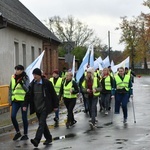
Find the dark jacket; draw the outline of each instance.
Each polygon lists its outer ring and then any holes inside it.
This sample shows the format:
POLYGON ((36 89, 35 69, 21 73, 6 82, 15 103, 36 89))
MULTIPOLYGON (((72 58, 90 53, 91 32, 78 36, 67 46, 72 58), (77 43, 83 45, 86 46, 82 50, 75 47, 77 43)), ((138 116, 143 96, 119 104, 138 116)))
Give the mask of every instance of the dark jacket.
MULTIPOLYGON (((45 102, 46 111, 48 114, 52 112, 54 108, 58 108, 59 101, 53 86, 51 82, 49 80, 42 78, 42 83, 43 95, 45 102)), ((29 91, 26 93, 25 97, 24 106, 28 106, 26 105, 30 104, 30 114, 36 113, 35 112, 34 103, 33 99, 34 101, 34 80, 33 80, 30 85, 29 87, 29 91)))

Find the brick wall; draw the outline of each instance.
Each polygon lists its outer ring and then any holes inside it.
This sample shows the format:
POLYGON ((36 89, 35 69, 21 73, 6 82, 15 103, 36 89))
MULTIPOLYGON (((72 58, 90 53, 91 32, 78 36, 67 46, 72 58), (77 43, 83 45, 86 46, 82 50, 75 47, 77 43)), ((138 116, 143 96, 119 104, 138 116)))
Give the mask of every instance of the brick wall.
POLYGON ((45 74, 47 77, 48 78, 50 78, 51 75, 53 70, 57 68, 58 68, 58 44, 54 42, 44 42, 43 45, 43 50, 45 50, 45 52, 43 60, 43 70, 45 74))

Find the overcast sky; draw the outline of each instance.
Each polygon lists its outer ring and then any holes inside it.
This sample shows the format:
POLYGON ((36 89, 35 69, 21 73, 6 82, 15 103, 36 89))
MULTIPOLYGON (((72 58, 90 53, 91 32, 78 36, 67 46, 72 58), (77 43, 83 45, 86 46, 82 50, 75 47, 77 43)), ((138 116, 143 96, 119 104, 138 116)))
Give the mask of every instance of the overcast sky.
POLYGON ((70 15, 71 15, 82 22, 88 25, 90 29, 94 29, 97 36, 101 39, 103 44, 108 44, 108 31, 110 31, 110 46, 111 46, 113 50, 123 50, 124 46, 119 44, 120 32, 115 30, 116 27, 119 27, 119 24, 121 21, 120 17, 126 16, 129 18, 140 15, 141 12, 149 13, 149 9, 146 7, 142 5, 143 1, 144 0, 20 0, 38 19, 43 20, 47 19, 54 16, 66 17, 70 15))

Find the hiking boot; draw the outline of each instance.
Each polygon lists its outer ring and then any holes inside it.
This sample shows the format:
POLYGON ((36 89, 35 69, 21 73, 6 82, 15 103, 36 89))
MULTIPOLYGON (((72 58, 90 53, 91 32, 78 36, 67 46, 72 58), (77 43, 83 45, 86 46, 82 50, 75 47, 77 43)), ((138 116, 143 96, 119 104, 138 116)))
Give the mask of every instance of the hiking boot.
POLYGON ((27 135, 23 135, 20 140, 28 140, 29 139, 27 135))
POLYGON ((39 142, 35 139, 32 139, 30 140, 32 144, 36 147, 38 147, 39 142))
POLYGON ((46 139, 46 141, 42 144, 44 145, 48 145, 52 143, 52 139, 46 139))
POLYGON ((16 133, 13 139, 14 141, 20 138, 21 137, 21 133, 19 132, 17 133, 16 133))

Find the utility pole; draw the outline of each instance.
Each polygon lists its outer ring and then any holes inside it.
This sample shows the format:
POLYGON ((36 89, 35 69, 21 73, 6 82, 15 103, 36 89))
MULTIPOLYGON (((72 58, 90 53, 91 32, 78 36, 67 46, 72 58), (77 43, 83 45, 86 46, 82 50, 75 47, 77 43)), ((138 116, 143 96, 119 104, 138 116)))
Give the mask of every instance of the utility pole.
POLYGON ((108 31, 108 50, 109 62, 110 60, 110 31, 108 31))

